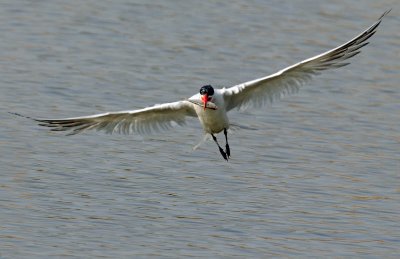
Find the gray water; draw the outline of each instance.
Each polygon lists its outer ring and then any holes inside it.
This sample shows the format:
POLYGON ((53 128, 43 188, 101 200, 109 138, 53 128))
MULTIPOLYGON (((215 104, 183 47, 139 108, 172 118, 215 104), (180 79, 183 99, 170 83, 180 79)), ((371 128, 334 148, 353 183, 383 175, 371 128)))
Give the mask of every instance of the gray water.
POLYGON ((3 0, 0 4, 0 166, 0 258, 216 258, 329 257, 397 258, 400 253, 400 63, 399 0, 333 1, 302 0, 240 1, 49 1, 25 1, 3 0), (30 121, 7 113, 16 112, 35 117, 67 117, 138 108, 191 96, 204 84, 227 87, 263 76, 340 44, 361 32, 390 7, 394 8, 361 54, 353 59, 350 66, 322 74, 296 94, 259 110, 230 113, 231 121, 258 129, 236 131, 230 135, 232 158, 228 163, 223 160, 213 142, 209 140, 196 151, 191 149, 202 137, 202 129, 196 120, 189 120, 187 126, 145 137, 103 134, 97 131, 71 137, 49 132, 30 121))

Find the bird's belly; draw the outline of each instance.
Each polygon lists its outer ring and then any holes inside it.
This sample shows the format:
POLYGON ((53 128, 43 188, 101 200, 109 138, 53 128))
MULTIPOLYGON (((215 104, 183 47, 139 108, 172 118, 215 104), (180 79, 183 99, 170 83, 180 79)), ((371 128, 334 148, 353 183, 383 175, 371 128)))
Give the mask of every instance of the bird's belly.
POLYGON ((196 112, 202 125, 205 132, 210 133, 218 133, 225 129, 224 128, 228 129, 229 127, 229 121, 227 117, 226 113, 221 110, 217 109, 218 110, 207 109, 205 110, 201 107, 196 107, 196 112))

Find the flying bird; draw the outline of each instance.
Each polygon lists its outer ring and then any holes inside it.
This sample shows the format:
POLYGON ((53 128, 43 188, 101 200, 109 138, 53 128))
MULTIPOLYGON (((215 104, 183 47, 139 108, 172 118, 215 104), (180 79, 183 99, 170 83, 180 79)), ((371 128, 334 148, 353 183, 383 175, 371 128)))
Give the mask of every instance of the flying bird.
POLYGON ((142 109, 125 111, 111 112, 87 116, 56 119, 38 119, 27 117, 37 122, 42 126, 50 127, 52 131, 68 131, 68 136, 90 130, 100 130, 110 133, 117 133, 128 134, 132 133, 143 134, 171 128, 176 124, 181 125, 185 124, 186 117, 198 117, 205 134, 210 134, 217 146, 222 156, 227 162, 231 155, 227 132, 230 125, 227 112, 235 108, 242 110, 253 107, 257 108, 284 95, 297 92, 300 87, 310 81, 314 75, 318 75, 323 71, 348 65, 347 60, 360 53, 360 49, 368 44, 368 40, 376 31, 382 20, 391 10, 388 10, 374 23, 360 34, 349 41, 335 48, 285 68, 273 74, 236 85, 228 88, 216 89, 210 85, 202 86, 199 92, 187 99, 169 103, 159 104, 142 109), (225 135, 225 148, 221 147, 215 135, 221 132, 225 135))

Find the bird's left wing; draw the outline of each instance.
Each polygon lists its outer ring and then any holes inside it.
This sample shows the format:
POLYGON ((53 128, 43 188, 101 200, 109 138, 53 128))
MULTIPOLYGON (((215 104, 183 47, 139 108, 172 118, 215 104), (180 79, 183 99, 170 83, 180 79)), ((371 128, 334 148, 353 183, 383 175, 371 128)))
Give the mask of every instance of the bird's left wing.
POLYGON ((223 93, 226 105, 226 109, 230 110, 234 108, 245 109, 249 107, 258 107, 266 103, 277 99, 286 94, 297 92, 300 87, 311 80, 312 76, 320 74, 321 71, 334 68, 338 68, 350 64, 344 61, 360 53, 360 49, 368 44, 367 40, 375 33, 377 28, 380 24, 384 16, 390 12, 389 9, 372 25, 356 37, 344 44, 340 46, 321 54, 305 60, 283 69, 276 73, 268 76, 243 83, 223 90, 223 93))
POLYGON ((117 133, 128 134, 132 133, 145 134, 161 130, 165 130, 171 128, 173 124, 184 125, 186 116, 196 116, 192 103, 185 100, 176 102, 154 105, 154 106, 136 110, 128 111, 112 112, 88 116, 59 119, 33 119, 36 121, 42 126, 50 127, 52 131, 69 131, 68 135, 73 135, 88 130, 102 130, 108 133, 117 133))

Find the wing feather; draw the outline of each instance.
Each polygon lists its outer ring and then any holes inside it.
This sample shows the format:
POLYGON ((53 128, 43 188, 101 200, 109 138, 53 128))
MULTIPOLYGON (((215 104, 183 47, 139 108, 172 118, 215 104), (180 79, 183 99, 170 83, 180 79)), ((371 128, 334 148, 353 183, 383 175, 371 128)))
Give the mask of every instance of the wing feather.
POLYGON ((170 129, 175 124, 181 125, 185 124, 185 120, 186 116, 196 116, 192 103, 187 101, 179 101, 177 102, 161 104, 137 110, 113 112, 99 114, 88 116, 58 119, 34 119, 41 126, 51 127, 51 131, 69 131, 67 135, 74 135, 89 130, 104 131, 109 134, 113 133, 128 134, 134 133, 141 134, 146 134, 162 130, 170 129))
POLYGON ((226 89, 223 92, 226 104, 226 108, 228 111, 234 108, 242 110, 251 107, 258 107, 263 105, 267 102, 271 102, 285 95, 297 92, 301 86, 305 84, 311 80, 313 76, 318 75, 324 70, 343 67, 351 63, 344 61, 355 56, 360 53, 360 49, 368 44, 367 40, 374 35, 384 16, 388 14, 391 10, 388 10, 373 24, 360 34, 351 40, 333 49, 300 62, 281 70, 274 74, 264 77, 246 82, 226 89))

